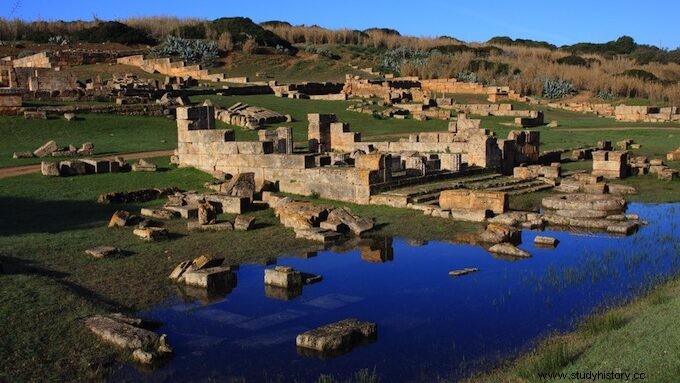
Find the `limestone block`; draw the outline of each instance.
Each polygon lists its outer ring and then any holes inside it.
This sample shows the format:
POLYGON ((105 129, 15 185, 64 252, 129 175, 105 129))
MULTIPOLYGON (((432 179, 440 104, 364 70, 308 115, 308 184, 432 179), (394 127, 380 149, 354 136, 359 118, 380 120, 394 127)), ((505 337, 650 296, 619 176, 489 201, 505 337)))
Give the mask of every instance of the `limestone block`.
POLYGON ((273 269, 265 269, 264 280, 264 284, 274 286, 285 288, 294 288, 302 285, 302 276, 300 272, 285 266, 277 266, 273 269))
POLYGON ((314 329, 301 334, 296 337, 296 344, 298 347, 310 349, 321 352, 336 351, 351 348, 365 341, 375 338, 377 334, 377 324, 369 322, 362 322, 356 319, 346 319, 344 320, 314 329))

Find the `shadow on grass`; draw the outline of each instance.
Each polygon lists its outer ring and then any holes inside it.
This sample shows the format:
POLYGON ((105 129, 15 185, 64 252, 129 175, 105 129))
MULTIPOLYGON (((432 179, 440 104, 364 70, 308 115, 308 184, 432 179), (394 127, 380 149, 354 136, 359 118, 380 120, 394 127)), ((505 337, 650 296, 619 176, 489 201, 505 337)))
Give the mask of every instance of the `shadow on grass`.
POLYGON ((0 221, 0 235, 13 235, 35 233, 55 233, 91 227, 96 223, 106 222, 115 211, 119 209, 114 205, 100 205, 94 202, 66 200, 48 201, 17 197, 0 198, 0 209, 3 217, 0 221))
POLYGON ((10 275, 14 274, 29 275, 34 275, 49 279, 63 287, 71 293, 87 301, 106 306, 110 310, 132 312, 130 307, 120 305, 119 303, 103 297, 99 294, 88 288, 84 287, 66 279, 70 274, 47 269, 42 267, 36 266, 34 262, 10 256, 0 256, 0 262, 2 266, 2 274, 10 275))

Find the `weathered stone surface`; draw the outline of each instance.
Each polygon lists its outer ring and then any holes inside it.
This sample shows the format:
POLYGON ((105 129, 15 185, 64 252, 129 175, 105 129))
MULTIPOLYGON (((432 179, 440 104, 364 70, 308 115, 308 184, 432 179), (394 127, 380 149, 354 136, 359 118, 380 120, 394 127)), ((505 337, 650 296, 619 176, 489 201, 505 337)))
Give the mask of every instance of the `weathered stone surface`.
POLYGON ((543 208, 554 210, 593 210, 614 212, 623 210, 625 206, 625 199, 617 196, 607 195, 572 194, 574 195, 564 195, 552 196, 543 198, 542 202, 543 208))
POLYGON ((164 228, 154 227, 147 227, 143 228, 138 228, 134 229, 133 234, 139 237, 144 240, 149 241, 155 241, 159 240, 166 239, 168 235, 168 231, 164 228))
POLYGON ((19 152, 14 152, 13 155, 13 159, 20 159, 31 158, 35 157, 33 153, 34 152, 26 151, 23 151, 19 152))
POLYGON ((198 205, 190 205, 178 206, 166 205, 164 208, 178 213, 181 217, 185 219, 196 218, 198 217, 198 205))
POLYGON ((85 253, 95 258, 104 258, 109 257, 116 256, 120 254, 120 249, 112 246, 101 246, 85 250, 85 253))
POLYGON ((499 254, 504 255, 521 258, 527 258, 531 256, 529 253, 509 243, 500 243, 490 247, 489 250, 490 252, 499 254))
POLYGON ((239 173, 234 176, 227 184, 222 192, 222 193, 237 197, 243 197, 247 198, 252 202, 256 188, 254 173, 239 173))
POLYGON ((629 235, 633 233, 637 230, 639 225, 637 222, 629 221, 625 221, 623 222, 617 222, 611 224, 606 227, 606 231, 610 233, 625 235, 629 235))
POLYGON ((167 220, 180 216, 177 212, 165 209, 142 208, 140 213, 141 215, 158 219, 167 220))
POLYGON ((75 113, 72 113, 68 112, 63 114, 64 118, 68 121, 71 121, 75 119, 76 117, 75 113))
POLYGON ((133 224, 131 218, 133 217, 128 211, 122 210, 117 210, 112 216, 109 222, 108 227, 117 227, 115 226, 121 227, 133 224))
POLYGON ((326 220, 328 213, 328 207, 316 205, 310 202, 302 201, 293 201, 275 209, 275 213, 279 218, 282 224, 287 227, 295 229, 309 229, 318 225, 322 221, 326 220))
POLYGON ((301 239, 305 239, 326 244, 332 243, 338 241, 343 237, 341 233, 336 232, 319 228, 313 227, 306 229, 295 229, 295 234, 296 238, 301 239))
POLYGON ((98 315, 84 319, 85 326, 105 341, 118 347, 132 350, 137 349, 144 349, 148 350, 156 348, 160 338, 158 335, 152 332, 106 316, 98 315))
POLYGON ((251 216, 243 215, 239 215, 235 217, 234 225, 234 229, 237 230, 245 231, 253 229, 255 222, 255 218, 251 216))
POLYGON ((233 223, 224 221, 226 222, 221 222, 210 224, 201 224, 198 222, 187 222, 187 229, 191 231, 206 231, 210 232, 210 231, 214 232, 225 231, 232 231, 234 228, 233 223))
POLYGON ((60 174, 63 176, 74 176, 83 175, 87 174, 87 169, 86 165, 82 161, 76 160, 71 160, 67 161, 61 161, 59 164, 60 174))
POLYGON ((335 351, 351 348, 366 340, 374 338, 377 333, 377 324, 369 322, 363 322, 356 319, 345 319, 345 320, 320 327, 316 329, 308 331, 296 337, 296 345, 302 348, 306 348, 322 352, 335 351))
POLYGON ((519 243, 521 239, 521 231, 511 226, 495 223, 489 223, 486 228, 484 232, 479 235, 480 242, 493 243, 509 242, 512 243, 519 243))
POLYGON ((534 243, 536 246, 545 247, 556 247, 558 243, 558 241, 556 238, 544 236, 536 236, 534 239, 534 243))
POLYGON ((633 194, 637 194, 637 191, 635 187, 627 185, 615 184, 610 184, 609 183, 608 188, 610 194, 620 195, 633 194))
POLYGON ((167 335, 159 335, 153 332, 140 327, 144 323, 140 319, 127 317, 121 314, 112 314, 107 316, 101 315, 97 315, 84 319, 83 322, 86 327, 104 341, 122 349, 133 350, 132 356, 135 361, 144 364, 150 364, 161 358, 164 358, 172 354, 172 349, 167 342, 167 335))
POLYGON ((144 159, 140 159, 138 162, 132 165, 132 171, 139 172, 153 172, 157 171, 157 167, 155 164, 148 161, 144 159))
POLYGON ((488 210, 468 209, 451 209, 448 216, 453 220, 473 222, 484 222, 488 216, 488 210))
POLYGON ((214 207, 210 203, 203 201, 204 202, 199 202, 198 207, 198 223, 202 225, 215 224, 217 215, 214 207))
POLYGON ((346 225, 355 235, 359 235, 363 233, 372 229, 374 225, 373 220, 369 218, 365 218, 359 217, 355 215, 347 208, 338 208, 331 210, 327 217, 327 220, 332 222, 334 221, 338 221, 346 225))
POLYGON ((56 142, 52 140, 47 142, 33 152, 34 156, 39 157, 43 157, 51 155, 51 154, 59 149, 56 142))
MULTIPOLYGON (((174 188, 167 188, 161 189, 158 188, 154 189, 144 189, 126 192, 112 192, 99 195, 97 202, 101 204, 116 203, 147 202, 164 196, 170 196, 180 191, 180 189, 174 188)), ((116 163, 115 161, 110 164, 116 163)))
POLYGON ((501 214, 507 211, 508 205, 507 193, 503 192, 482 191, 463 189, 455 189, 451 190, 445 190, 440 193, 439 202, 439 206, 444 209, 457 209, 490 210, 497 214, 501 214))
POLYGON ((301 286, 303 282, 301 273, 289 267, 283 266, 277 266, 273 269, 265 269, 264 278, 264 284, 274 286, 285 288, 292 288, 301 286))
POLYGON ((43 161, 42 163, 41 161, 41 174, 45 176, 52 176, 52 177, 61 175, 60 174, 59 167, 59 163, 55 162, 47 162, 43 161))
POLYGON ((204 269, 195 270, 191 268, 183 273, 184 282, 186 285, 204 288, 213 290, 225 287, 231 284, 235 276, 230 267, 224 266, 216 266, 218 267, 202 268, 204 269))
POLYGON ((466 275, 475 272, 479 271, 479 269, 477 268, 466 268, 462 269, 456 270, 451 271, 448 273, 450 277, 451 276, 456 277, 466 275))
POLYGON ((224 260, 224 257, 220 257, 205 255, 201 255, 193 260, 191 264, 192 268, 196 270, 199 270, 207 268, 211 268, 221 266, 224 260))
POLYGON ((169 276, 169 279, 177 281, 183 281, 183 277, 182 279, 183 274, 187 271, 192 264, 192 261, 183 261, 175 267, 169 276))

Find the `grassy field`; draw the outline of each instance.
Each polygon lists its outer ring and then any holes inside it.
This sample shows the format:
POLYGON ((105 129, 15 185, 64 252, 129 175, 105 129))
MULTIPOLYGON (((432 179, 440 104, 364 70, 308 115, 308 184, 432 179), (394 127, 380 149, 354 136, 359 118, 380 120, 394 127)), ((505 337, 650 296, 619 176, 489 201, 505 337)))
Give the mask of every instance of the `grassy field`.
POLYGON ((51 118, 47 120, 26 120, 22 117, 0 117, 0 133, 3 138, 0 142, 0 167, 16 166, 37 163, 42 160, 37 158, 23 159, 12 159, 12 153, 19 151, 33 151, 49 140, 55 140, 59 146, 67 146, 71 144, 79 148, 84 142, 93 142, 95 149, 95 154, 102 155, 169 149, 175 149, 177 143, 175 122, 163 117, 121 116, 106 114, 79 114, 80 119, 73 121, 68 121, 62 118, 51 118))
MULTIPOLYGON (((205 253, 225 255, 228 264, 262 263, 283 253, 288 254, 319 248, 316 244, 295 239, 293 231, 280 225, 270 209, 252 212, 260 226, 252 232, 187 233, 185 220, 168 221, 165 225, 173 235, 169 241, 157 243, 146 243, 133 236, 130 228, 109 229, 105 226, 114 211, 121 208, 137 213, 142 206, 160 205, 162 200, 142 204, 116 205, 98 205, 96 197, 105 192, 153 187, 175 186, 199 191, 210 176, 196 170, 168 168, 167 158, 153 160, 164 170, 156 173, 117 173, 65 178, 47 178, 37 174, 0 179, 0 208, 7 219, 0 221, 0 259, 4 272, 0 277, 3 292, 0 296, 0 318, 13 326, 0 326, 0 357, 3 367, 0 371, 0 381, 81 381, 104 380, 109 364, 121 357, 112 348, 102 345, 79 324, 78 319, 96 313, 119 311, 131 313, 161 302, 177 293, 177 288, 167 280, 168 273, 180 262, 205 253), (129 253, 121 258, 95 260, 85 255, 83 250, 100 245, 114 245, 129 253)), ((416 239, 451 239, 455 233, 475 229, 479 226, 425 216, 416 211, 375 206, 349 206, 358 214, 375 218, 378 234, 404 236, 416 239)), ((223 215, 219 219, 230 219, 231 215, 223 215)))

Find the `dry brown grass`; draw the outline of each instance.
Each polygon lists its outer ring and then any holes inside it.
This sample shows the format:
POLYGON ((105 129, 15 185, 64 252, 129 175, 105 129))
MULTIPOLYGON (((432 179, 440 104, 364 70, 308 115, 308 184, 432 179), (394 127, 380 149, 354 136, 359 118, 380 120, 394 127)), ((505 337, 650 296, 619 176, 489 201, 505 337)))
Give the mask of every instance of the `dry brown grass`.
POLYGON ((137 28, 145 32, 154 38, 161 39, 171 34, 176 29, 181 26, 195 25, 204 21, 197 18, 181 18, 170 16, 155 16, 153 17, 133 17, 119 20, 119 21, 132 27, 137 28))

